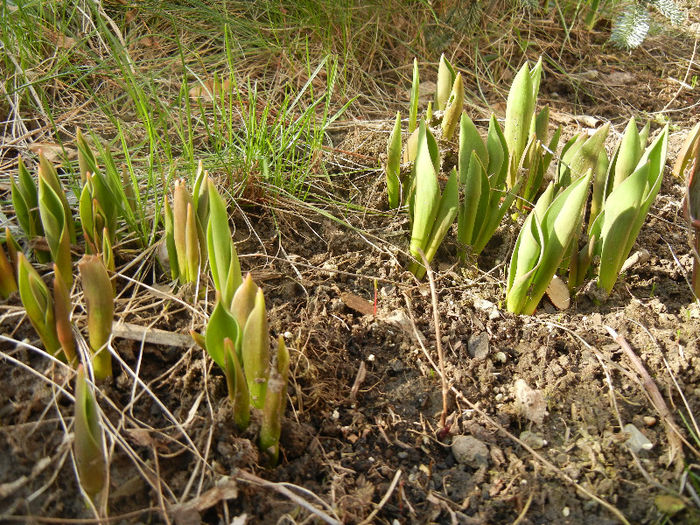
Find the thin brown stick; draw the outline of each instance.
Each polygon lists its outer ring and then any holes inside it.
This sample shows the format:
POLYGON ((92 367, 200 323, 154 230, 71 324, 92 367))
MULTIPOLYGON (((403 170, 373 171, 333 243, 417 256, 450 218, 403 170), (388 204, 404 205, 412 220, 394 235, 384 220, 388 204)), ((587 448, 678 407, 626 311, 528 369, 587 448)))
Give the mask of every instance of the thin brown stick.
POLYGON ((448 393, 449 389, 446 378, 444 363, 444 357, 441 339, 440 322, 436 289, 432 270, 423 251, 419 249, 419 253, 426 269, 430 287, 433 313, 433 317, 435 328, 436 345, 440 370, 442 394, 442 403, 443 407, 440 419, 440 430, 446 428, 446 420, 448 408, 448 393))
POLYGON ((677 426, 669 409, 663 397, 655 383, 647 371, 644 365, 624 337, 620 335, 612 328, 606 325, 605 327, 609 334, 620 346, 625 354, 630 360, 635 371, 639 374, 640 378, 650 400, 662 419, 666 427, 668 439, 672 450, 671 459, 676 462, 677 468, 682 469, 684 465, 684 460, 681 441, 685 441, 688 446, 692 446, 685 439, 677 426))
POLYGON ((373 522, 374 519, 379 512, 387 502, 391 496, 394 491, 399 480, 403 472, 399 469, 396 473, 390 485, 385 494, 376 507, 360 524, 361 525, 367 525, 373 522))
MULTIPOLYGON (((298 486, 287 483, 276 483, 265 480, 251 473, 239 469, 235 476, 237 480, 271 488, 282 494, 290 499, 325 522, 331 525, 340 525, 340 521, 336 518, 330 516, 293 492, 287 486, 293 486, 298 489, 308 493, 313 494, 308 490, 298 486)), ((315 497, 325 504, 320 498, 314 494, 315 497)))
POLYGON ((160 507, 148 507, 143 509, 138 510, 118 515, 100 518, 78 518, 74 519, 68 518, 58 518, 30 515, 10 515, 2 516, 2 518, 11 521, 38 522, 42 523, 63 524, 87 524, 113 522, 134 518, 149 512, 160 512, 160 507))

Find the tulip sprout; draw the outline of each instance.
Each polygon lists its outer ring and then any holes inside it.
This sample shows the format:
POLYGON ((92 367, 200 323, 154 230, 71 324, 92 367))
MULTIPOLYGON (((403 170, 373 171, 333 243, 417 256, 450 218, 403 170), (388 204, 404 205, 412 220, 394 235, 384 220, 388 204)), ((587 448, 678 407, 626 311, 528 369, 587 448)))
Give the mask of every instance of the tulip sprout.
POLYGON ((17 285, 15 275, 15 265, 12 260, 12 253, 15 249, 11 235, 9 235, 9 229, 6 229, 5 249, 0 244, 0 298, 5 299, 17 290, 17 285))
POLYGON ((409 207, 412 225, 412 232, 410 246, 410 253, 417 261, 411 265, 410 271, 420 279, 425 275, 426 268, 419 262, 421 251, 425 253, 426 259, 430 262, 457 215, 458 199, 457 172, 453 170, 441 196, 437 176, 437 170, 439 163, 436 158, 437 152, 431 152, 428 137, 429 132, 426 128, 425 122, 421 120, 419 128, 418 141, 418 148, 413 177, 415 192, 409 207))
POLYGON ((103 446, 102 431, 99 421, 99 409, 92 391, 86 380, 84 367, 80 365, 77 372, 75 391, 74 443, 73 448, 78 475, 81 486, 92 502, 104 488, 107 475, 107 468, 103 446))
POLYGON ((60 269, 66 281, 66 285, 70 287, 72 282, 71 237, 73 220, 67 202, 64 207, 63 201, 65 196, 58 180, 47 166, 48 160, 39 167, 39 210, 43 227, 53 260, 60 269))
POLYGON ((692 288, 696 297, 700 299, 700 123, 697 123, 689 133, 677 159, 674 169, 674 174, 680 178, 688 167, 690 167, 686 185, 686 195, 684 201, 684 209, 692 231, 692 241, 691 246, 693 258, 692 288))
POLYGON ((589 173, 575 181, 567 188, 556 195, 554 184, 550 184, 526 219, 517 240, 509 267, 506 303, 508 311, 515 313, 533 314, 580 227, 593 173, 589 173))
MULTIPOLYGON (((19 156, 18 163, 18 178, 17 182, 11 177, 11 193, 13 206, 19 225, 27 239, 31 241, 44 235, 44 231, 41 223, 41 219, 39 214, 38 193, 37 186, 29 172, 25 166, 23 159, 19 156)), ((38 262, 45 263, 50 260, 50 256, 46 251, 35 248, 35 255, 38 262)))
POLYGON ((224 373, 236 426, 243 431, 249 426, 251 406, 262 411, 260 445, 272 464, 276 463, 289 366, 289 358, 283 339, 278 344, 277 367, 271 367, 269 352, 268 325, 263 292, 253 281, 249 273, 236 291, 229 309, 219 292, 203 338, 196 333, 192 334, 198 344, 202 345, 224 373))
POLYGON ((563 162, 569 161, 571 165, 560 171, 560 182, 584 168, 593 170, 594 176, 593 191, 587 229, 588 241, 578 253, 577 244, 572 245, 569 272, 569 289, 574 290, 583 283, 595 256, 599 256, 598 284, 608 295, 614 286, 624 262, 632 248, 649 209, 660 188, 666 156, 668 137, 668 128, 663 129, 654 142, 645 148, 648 125, 639 132, 635 120, 630 120, 610 162, 605 154, 604 139, 608 132, 608 125, 604 126, 586 140, 579 138, 572 139, 570 148, 563 155, 563 162))
POLYGON ((112 362, 109 347, 109 341, 111 336, 114 310, 114 301, 112 285, 107 270, 101 257, 93 255, 86 255, 81 260, 78 265, 82 280, 83 292, 86 304, 89 342, 92 353, 92 362, 95 379, 102 380, 112 375, 112 362))
POLYGON ((56 358, 62 358, 61 347, 57 332, 53 300, 46 285, 22 252, 18 253, 17 281, 20 297, 30 322, 39 336, 47 352, 56 358))
POLYGON ((540 83, 542 68, 541 58, 531 70, 527 61, 515 76, 507 99, 505 123, 503 131, 508 149, 508 164, 509 168, 507 180, 507 186, 512 189, 518 181, 522 157, 530 140, 531 123, 534 117, 535 105, 540 83))

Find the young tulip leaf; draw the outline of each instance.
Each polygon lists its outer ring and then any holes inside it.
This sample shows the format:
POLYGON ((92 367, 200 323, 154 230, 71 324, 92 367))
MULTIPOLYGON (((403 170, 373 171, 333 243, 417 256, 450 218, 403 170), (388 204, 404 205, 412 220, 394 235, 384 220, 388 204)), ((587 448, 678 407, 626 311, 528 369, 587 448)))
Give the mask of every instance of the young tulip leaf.
POLYGON ((427 140, 425 123, 421 120, 419 130, 419 141, 415 167, 415 191, 412 232, 410 247, 410 252, 413 257, 420 261, 420 252, 425 251, 437 212, 440 199, 440 193, 435 168, 431 158, 427 140))
POLYGON ((99 409, 93 393, 86 380, 83 366, 79 365, 77 373, 75 391, 74 446, 74 454, 80 483, 83 489, 92 500, 101 492, 104 487, 107 470, 103 446, 102 433, 99 421, 99 409))
POLYGON ((661 186, 668 142, 668 125, 644 152, 635 171, 608 195, 603 211, 604 215, 591 229, 591 233, 601 239, 600 249, 601 261, 599 270, 598 285, 608 293, 610 293, 618 277, 621 267, 631 250, 646 217, 647 213, 661 186))
POLYGON ((485 193, 484 197, 488 199, 489 186, 484 167, 478 156, 474 149, 471 154, 463 184, 463 199, 459 207, 458 228, 457 238, 460 243, 464 245, 473 245, 475 229, 480 225, 476 225, 479 210, 482 199, 482 192, 485 193))
POLYGON ((98 168, 97 161, 93 153, 80 129, 78 129, 77 132, 76 142, 78 150, 78 158, 80 175, 82 184, 86 184, 88 173, 95 173, 99 171, 98 168))
POLYGON ((262 409, 264 404, 269 372, 269 355, 268 324, 264 296, 262 290, 258 288, 254 307, 247 319, 243 332, 243 336, 241 348, 243 365, 251 398, 251 402, 254 407, 262 409))
POLYGON ((114 315, 114 299, 112 285, 103 261, 99 255, 84 255, 78 265, 82 280, 83 293, 86 303, 89 343, 93 353, 92 362, 95 379, 102 380, 112 375, 112 362, 109 347, 109 341, 112 331, 112 326, 114 315))
POLYGON ((70 249, 70 240, 68 228, 65 221, 65 213, 59 196, 45 178, 40 175, 39 180, 39 210, 47 240, 54 262, 61 268, 61 272, 65 276, 67 287, 72 285, 72 265, 70 249))
POLYGON ((608 194, 634 171, 642 155, 644 145, 641 143, 639 133, 633 116, 628 123, 611 166, 612 176, 612 180, 607 192, 608 194))
POLYGON ((233 342, 236 350, 240 352, 242 341, 241 330, 236 320, 222 303, 221 299, 219 298, 209 319, 205 334, 205 347, 207 352, 222 370, 226 370, 226 366, 224 344, 224 340, 227 338, 233 342))
POLYGON ((72 211, 69 204, 65 193, 59 180, 57 171, 53 164, 46 159, 44 155, 40 152, 39 157, 38 180, 39 178, 39 204, 41 208, 41 184, 42 180, 48 184, 52 188, 59 200, 63 211, 64 216, 63 227, 67 229, 69 243, 76 243, 76 238, 75 227, 72 215, 72 211))
POLYGON ((230 305, 236 290, 241 285, 242 279, 239 261, 228 223, 228 215, 223 200, 214 186, 213 182, 209 181, 208 186, 210 211, 207 232, 207 244, 212 277, 216 289, 221 295, 221 300, 225 305, 230 305))
POLYGON ((550 185, 538 202, 528 218, 533 217, 523 228, 517 242, 509 270, 507 301, 508 311, 532 315, 550 283, 581 225, 585 203, 588 195, 592 172, 575 181, 565 190, 552 199, 554 186, 550 185), (540 253, 536 260, 534 253, 540 253))
MULTIPOLYGON (((456 170, 453 170, 445 186, 439 205, 434 224, 431 231, 425 251, 425 257, 428 262, 432 261, 439 247, 454 221, 458 211, 459 200, 458 177, 456 170)), ((418 279, 422 279, 427 269, 421 264, 420 264, 414 273, 418 279)))
POLYGON ((395 124, 390 136, 388 145, 387 154, 386 177, 389 206, 392 209, 397 208, 400 203, 401 190, 400 177, 401 149, 401 123, 400 112, 397 113, 395 124))
POLYGON ((409 136, 416 129, 418 110, 419 86, 419 78, 418 63, 416 58, 414 58, 413 65, 413 69, 412 84, 410 92, 409 109, 409 123, 408 130, 409 136))
POLYGON ((233 406, 234 422, 239 430, 243 431, 249 426, 250 416, 250 398, 247 384, 240 360, 231 339, 225 337, 223 346, 224 352, 225 368, 224 370, 229 394, 229 398, 233 406))
POLYGON ((47 352, 55 357, 60 357, 61 346, 57 336, 54 314, 54 306, 47 287, 39 275, 26 258, 23 253, 19 251, 18 256, 17 283, 20 296, 30 322, 39 336, 47 352))
POLYGON ((509 189, 515 185, 517 176, 517 168, 528 141, 530 126, 535 107, 535 98, 533 94, 533 79, 526 61, 517 74, 509 92, 506 108, 506 116, 504 133, 510 154, 509 163, 509 176, 507 181, 509 189))
POLYGON ((17 183, 11 177, 11 198, 18 222, 23 231, 29 240, 33 239, 37 236, 43 235, 43 230, 41 226, 38 209, 38 191, 35 183, 25 166, 21 156, 18 160, 18 179, 17 183))
POLYGON ((508 279, 508 289, 506 297, 506 305, 508 312, 519 313, 523 311, 529 299, 529 294, 535 274, 539 268, 539 262, 543 259, 544 249, 543 235, 540 222, 535 213, 531 212, 526 219, 516 242, 509 266, 508 279))
POLYGON ((641 203, 649 172, 649 167, 646 163, 626 179, 612 192, 606 201, 604 210, 605 214, 602 220, 600 236, 602 240, 601 256, 598 283, 600 287, 609 293, 617 279, 621 267, 628 254, 624 249, 630 235, 632 227, 641 203))
MULTIPOLYGON (((459 177, 459 184, 463 186, 466 182, 467 175, 472 156, 473 151, 484 166, 489 165, 489 152, 473 122, 466 113, 462 113, 460 124, 459 147, 458 155, 459 177)), ((502 153, 500 142, 497 145, 498 152, 502 153)))
POLYGON ((455 79, 455 71, 443 53, 440 58, 438 69, 438 73, 436 89, 436 109, 441 111, 446 109, 447 104, 455 79))

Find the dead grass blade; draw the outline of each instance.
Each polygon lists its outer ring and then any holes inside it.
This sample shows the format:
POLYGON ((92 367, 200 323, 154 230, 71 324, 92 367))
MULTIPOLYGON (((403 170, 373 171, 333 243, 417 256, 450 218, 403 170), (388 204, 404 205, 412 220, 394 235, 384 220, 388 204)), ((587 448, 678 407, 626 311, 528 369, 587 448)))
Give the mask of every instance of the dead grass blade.
POLYGON ((291 488, 311 496, 323 504, 331 512, 335 514, 333 510, 321 498, 302 487, 288 483, 276 483, 265 480, 251 473, 240 470, 235 475, 237 480, 256 485, 273 489, 291 500, 319 518, 329 525, 339 525, 342 523, 337 516, 333 517, 313 505, 293 492, 291 488))
POLYGON ((670 461, 675 462, 677 474, 681 472, 684 467, 684 456, 682 448, 682 442, 686 444, 688 447, 693 448, 691 444, 685 439, 675 422, 671 413, 664 399, 655 383, 640 360, 624 337, 620 335, 611 327, 604 326, 610 335, 620 346, 625 354, 630 360, 635 371, 639 375, 646 392, 652 404, 659 414, 663 421, 667 431, 667 435, 671 448, 670 461))

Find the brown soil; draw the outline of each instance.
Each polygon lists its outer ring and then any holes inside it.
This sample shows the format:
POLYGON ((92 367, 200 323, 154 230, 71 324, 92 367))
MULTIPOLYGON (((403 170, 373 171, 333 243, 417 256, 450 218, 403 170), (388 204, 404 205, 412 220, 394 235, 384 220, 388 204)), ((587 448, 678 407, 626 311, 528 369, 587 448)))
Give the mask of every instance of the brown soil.
MULTIPOLYGON (((514 316, 504 311, 505 270, 518 227, 506 219, 483 254, 469 265, 454 265, 456 247, 447 240, 434 262, 445 376, 450 388, 446 427, 441 427, 442 400, 430 287, 404 270, 409 230, 405 216, 386 211, 383 177, 375 162, 384 155, 390 122, 342 127, 326 157, 330 166, 363 163, 361 172, 335 169, 332 191, 338 200, 362 207, 362 213, 321 204, 344 223, 327 219, 311 209, 277 198, 273 212, 257 205, 235 217, 237 246, 244 267, 265 290, 272 337, 284 333, 292 355, 291 381, 282 437, 280 466, 263 469, 256 445, 256 424, 244 434, 235 432, 223 376, 199 347, 148 343, 117 337, 113 345, 125 365, 115 365, 115 378, 102 385, 98 401, 109 423, 109 513, 117 523, 315 523, 330 519, 348 523, 619 523, 662 523, 656 497, 677 492, 685 465, 698 461, 697 453, 674 432, 697 447, 682 419, 700 412, 700 308, 687 283, 692 264, 681 206, 683 186, 668 173, 634 249, 647 249, 651 258, 622 275, 609 299, 602 301, 593 291, 579 293, 568 310, 558 312, 545 298, 534 316, 514 316), (633 424, 652 445, 635 453, 627 445, 626 424, 633 424), (465 458, 456 459, 451 444, 458 435, 476 438, 465 458), (649 373, 651 384, 607 329, 618 332, 649 373), (651 383, 657 386, 668 413, 652 400, 651 383)), ((71 390, 72 378, 30 346, 39 344, 15 296, 0 306, 0 333, 21 343, 0 342, 5 359, 0 381, 0 522, 64 522, 93 516, 79 494, 71 451, 72 404, 62 389, 71 390)), ((190 309, 168 294, 120 280, 117 316, 124 321, 180 334, 202 328, 211 305, 201 299, 190 309)), ((638 93, 637 107, 656 112, 671 100, 679 108, 697 99, 697 88, 679 95, 665 86, 638 93)), ((696 107, 673 133, 668 159, 674 159, 696 107)), ((585 113, 600 118, 612 117, 619 89, 605 103, 585 113)), ((563 84, 545 81, 541 99, 566 97, 563 84)), ((648 84, 653 73, 641 66, 623 91, 648 84)), ((560 111, 555 116, 569 135, 579 130, 580 120, 560 111)), ((689 497, 686 509, 672 523, 700 523, 689 497)), ((153 263, 156 285, 169 282, 153 263)), ((74 320, 83 328, 83 310, 75 309, 74 320)), ((599 67, 597 76, 612 73, 599 67)))

